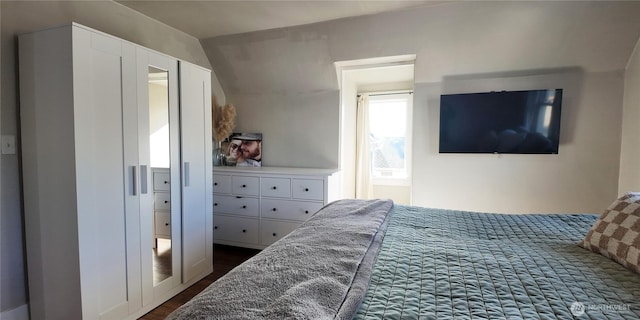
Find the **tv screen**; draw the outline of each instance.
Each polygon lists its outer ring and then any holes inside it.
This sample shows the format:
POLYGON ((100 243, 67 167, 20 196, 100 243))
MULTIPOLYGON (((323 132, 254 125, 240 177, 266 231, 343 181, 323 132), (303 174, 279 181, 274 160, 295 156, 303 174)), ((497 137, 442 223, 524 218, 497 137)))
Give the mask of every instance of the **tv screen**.
POLYGON ((524 154, 558 154, 562 97, 562 89, 549 89, 547 90, 511 91, 441 95, 440 132, 440 140, 439 149, 440 153, 501 153, 524 154))

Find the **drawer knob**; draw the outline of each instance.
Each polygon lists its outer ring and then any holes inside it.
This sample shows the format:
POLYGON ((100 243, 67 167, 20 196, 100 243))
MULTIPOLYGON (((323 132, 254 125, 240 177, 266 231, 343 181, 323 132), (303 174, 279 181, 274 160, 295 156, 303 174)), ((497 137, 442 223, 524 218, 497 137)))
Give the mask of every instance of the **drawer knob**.
POLYGON ((242 232, 245 233, 246 233, 246 229, 243 229, 242 232))
POLYGON ((273 212, 277 211, 277 208, 273 208, 272 211, 275 211, 273 212))
POLYGON ((164 181, 164 184, 168 184, 169 182, 168 181, 164 181))
POLYGON ((309 190, 309 188, 305 188, 305 190, 303 191, 308 192, 309 190))
POLYGON ((245 209, 248 207, 245 205, 243 205, 242 208, 245 209))
POLYGON ((165 226, 169 226, 169 223, 165 223, 165 226))
POLYGON ((218 228, 218 226, 214 226, 214 230, 217 230, 218 228))
POLYGON ((273 186, 272 189, 275 190, 278 188, 275 186, 273 186))
POLYGON ((275 237, 278 235, 275 233, 271 234, 275 237))
POLYGON ((305 214, 308 214, 310 212, 307 210, 305 210, 305 214))
POLYGON ((166 200, 164 202, 165 204, 169 202, 170 201, 166 200))
POLYGON ((246 184, 244 184, 243 183, 242 188, 246 188, 246 184))
POLYGON ((214 186, 217 186, 219 184, 216 182, 214 182, 214 186))
POLYGON ((218 203, 214 203, 214 206, 218 206, 218 203))

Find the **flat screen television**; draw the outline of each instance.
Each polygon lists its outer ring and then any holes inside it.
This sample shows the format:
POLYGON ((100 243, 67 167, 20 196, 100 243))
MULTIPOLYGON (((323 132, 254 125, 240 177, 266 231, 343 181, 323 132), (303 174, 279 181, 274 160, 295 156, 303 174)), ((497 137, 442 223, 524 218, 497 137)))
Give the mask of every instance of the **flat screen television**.
POLYGON ((562 89, 549 89, 545 90, 511 91, 441 95, 440 106, 440 120, 439 153, 498 153, 521 154, 557 154, 559 146, 560 123, 562 99, 562 89))

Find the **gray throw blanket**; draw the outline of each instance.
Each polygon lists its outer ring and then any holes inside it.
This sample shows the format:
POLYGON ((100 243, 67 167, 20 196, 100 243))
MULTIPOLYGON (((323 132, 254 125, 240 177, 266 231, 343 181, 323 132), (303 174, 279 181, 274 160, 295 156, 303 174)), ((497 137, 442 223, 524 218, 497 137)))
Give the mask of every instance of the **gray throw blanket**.
POLYGON ((167 319, 318 319, 351 318, 355 313, 362 299, 368 283, 368 277, 355 276, 361 268, 360 273, 368 274, 382 239, 381 229, 386 225, 386 218, 393 204, 391 200, 340 200, 326 206, 300 227, 284 238, 272 245, 219 279, 201 293, 171 314, 167 319))

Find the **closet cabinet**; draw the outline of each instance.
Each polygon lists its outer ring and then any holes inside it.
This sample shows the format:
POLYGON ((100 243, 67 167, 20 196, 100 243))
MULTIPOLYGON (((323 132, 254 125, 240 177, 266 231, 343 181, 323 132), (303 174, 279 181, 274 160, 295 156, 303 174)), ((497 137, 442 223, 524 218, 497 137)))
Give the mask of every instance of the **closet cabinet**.
POLYGON ((203 142, 211 140, 210 74, 207 70, 77 24, 21 35, 19 41, 20 98, 25 229, 31 319, 136 319, 212 271, 212 231, 212 221, 211 176, 203 173, 211 171, 211 145, 203 142), (168 220, 163 246, 155 247, 155 208, 162 208, 168 220), (162 204, 156 202, 158 195, 154 177, 157 172, 163 172, 171 183, 163 187, 162 204), (191 232, 196 224, 205 232, 191 232))

